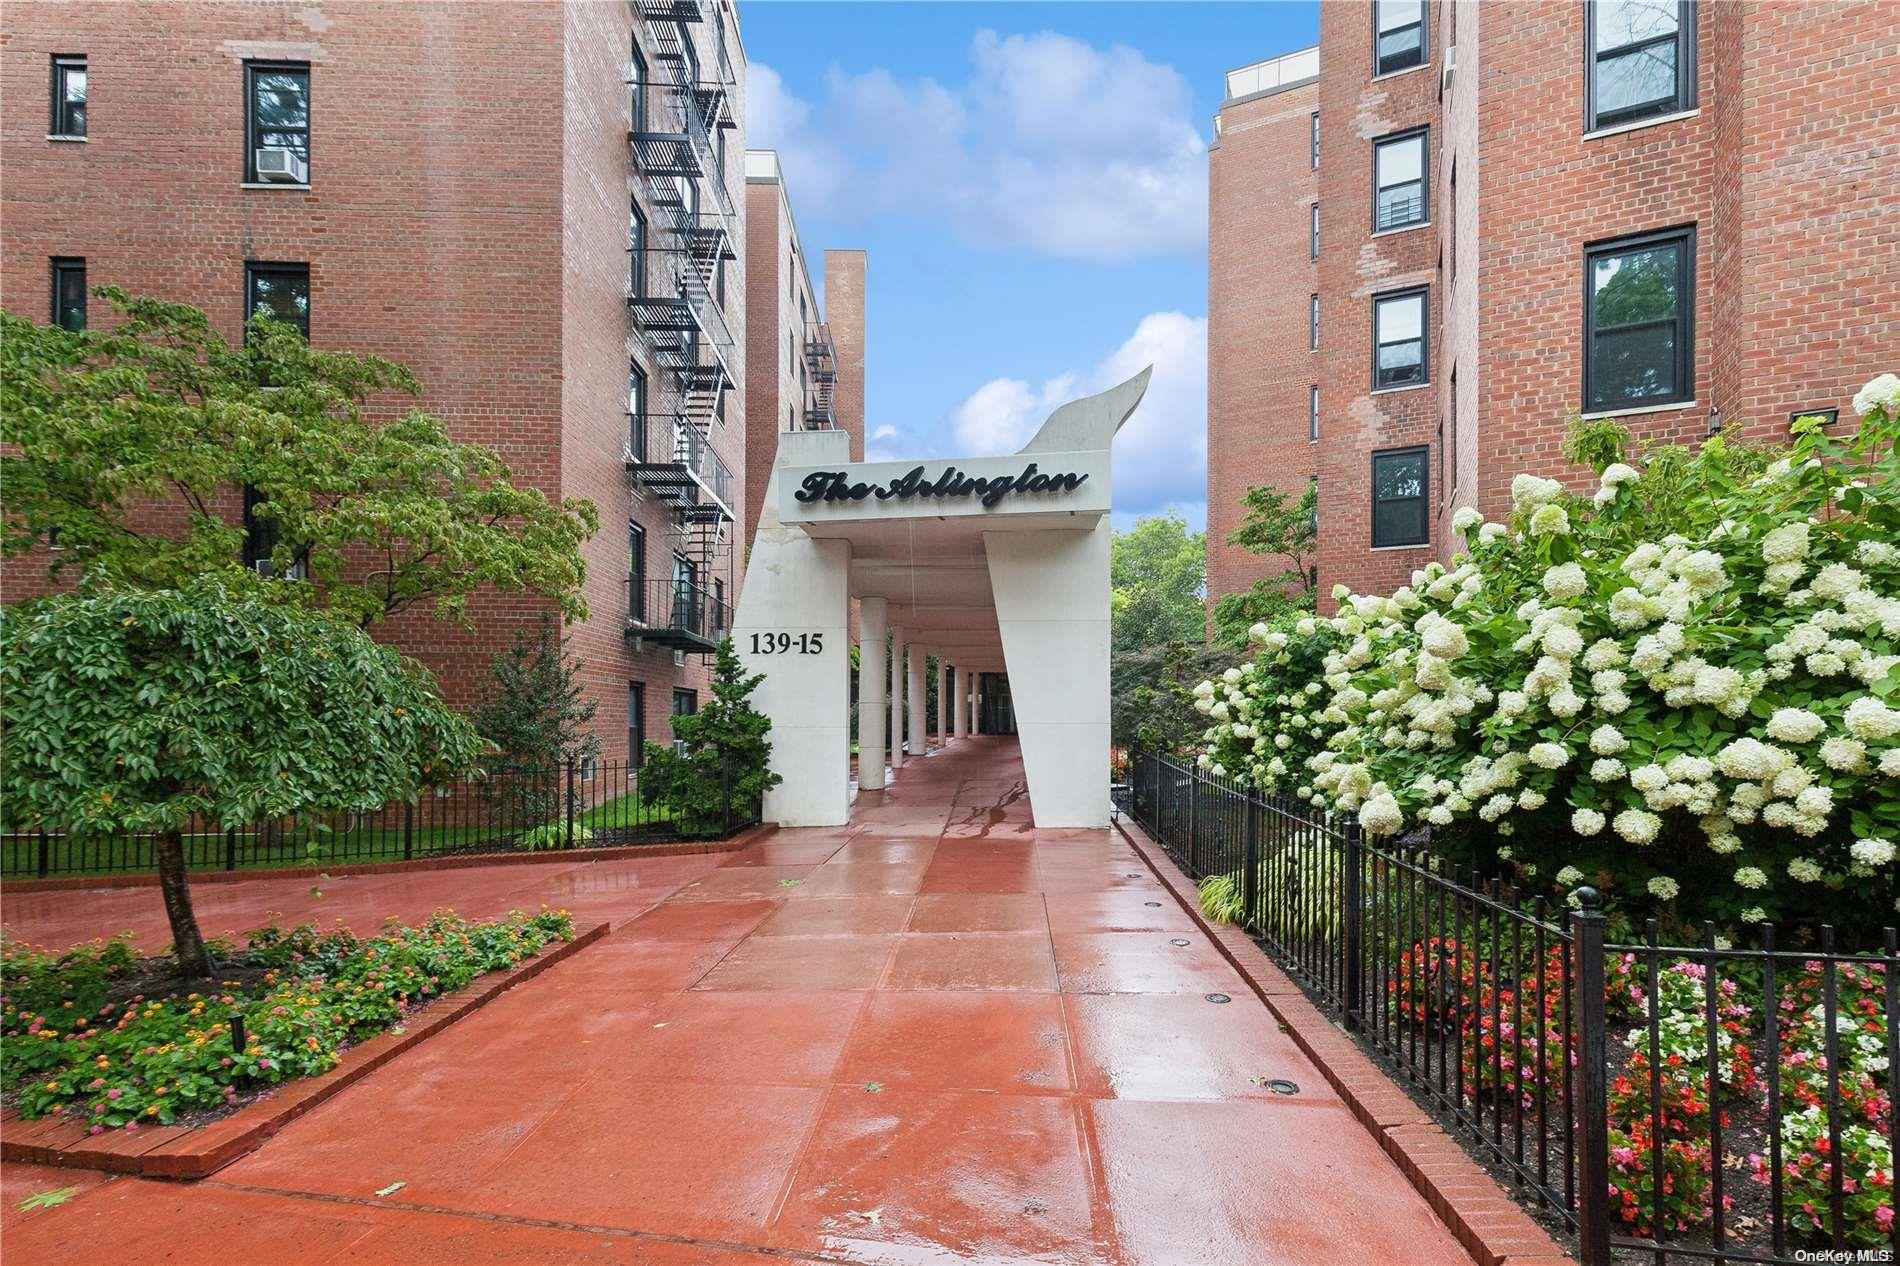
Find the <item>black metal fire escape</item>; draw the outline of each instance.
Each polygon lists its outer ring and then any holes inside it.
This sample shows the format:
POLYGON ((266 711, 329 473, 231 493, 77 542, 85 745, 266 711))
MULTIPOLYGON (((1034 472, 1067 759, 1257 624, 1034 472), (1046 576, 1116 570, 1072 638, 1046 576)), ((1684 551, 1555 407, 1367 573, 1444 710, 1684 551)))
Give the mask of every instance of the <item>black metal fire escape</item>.
POLYGON ((736 126, 730 102, 735 80, 723 37, 709 41, 714 65, 705 66, 690 29, 707 18, 701 0, 641 0, 645 48, 655 64, 644 91, 645 108, 628 138, 636 175, 643 180, 655 221, 631 239, 629 316, 663 382, 645 399, 630 396, 626 468, 637 488, 670 507, 673 575, 646 580, 629 593, 628 635, 683 650, 710 652, 730 627, 729 593, 735 497, 732 475, 712 443, 716 422, 723 420, 726 394, 735 388, 733 336, 724 316, 725 264, 733 261, 736 214, 726 186, 724 132, 736 126))
POLYGON ((809 430, 834 430, 837 424, 834 406, 834 395, 837 379, 835 347, 827 324, 821 323, 815 326, 805 345, 805 356, 809 377, 809 389, 805 407, 805 427, 809 430))

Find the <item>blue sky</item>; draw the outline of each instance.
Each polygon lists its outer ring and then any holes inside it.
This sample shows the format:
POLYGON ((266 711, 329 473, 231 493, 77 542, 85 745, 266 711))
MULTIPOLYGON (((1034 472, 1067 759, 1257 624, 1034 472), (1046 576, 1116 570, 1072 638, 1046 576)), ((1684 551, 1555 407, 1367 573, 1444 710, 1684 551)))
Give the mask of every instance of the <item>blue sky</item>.
POLYGON ((747 145, 778 149, 801 238, 814 262, 827 247, 868 250, 867 434, 873 458, 1012 451, 1057 402, 1111 385, 1152 360, 1158 371, 1148 399, 1117 445, 1117 523, 1175 507, 1198 527, 1204 518, 1205 148, 1226 70, 1316 41, 1318 4, 1190 3, 819 3, 761 0, 741 4, 741 31, 748 60, 747 145))

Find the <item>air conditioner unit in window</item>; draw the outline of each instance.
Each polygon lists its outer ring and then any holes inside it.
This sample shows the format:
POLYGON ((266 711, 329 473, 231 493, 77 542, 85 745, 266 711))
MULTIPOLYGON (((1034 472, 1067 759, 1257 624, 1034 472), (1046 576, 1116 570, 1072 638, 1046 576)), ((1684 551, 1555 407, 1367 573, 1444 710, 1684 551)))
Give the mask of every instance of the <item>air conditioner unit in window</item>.
POLYGON ((672 750, 676 756, 685 757, 689 754, 688 750, 688 746, 685 740, 675 739, 672 744, 672 750))
POLYGON ((282 147, 260 147, 254 151, 254 163, 257 180, 261 182, 303 184, 308 183, 308 168, 305 159, 292 150, 282 147))
POLYGON ((1457 66, 1457 52, 1456 45, 1446 48, 1441 74, 1440 97, 1451 91, 1457 66))

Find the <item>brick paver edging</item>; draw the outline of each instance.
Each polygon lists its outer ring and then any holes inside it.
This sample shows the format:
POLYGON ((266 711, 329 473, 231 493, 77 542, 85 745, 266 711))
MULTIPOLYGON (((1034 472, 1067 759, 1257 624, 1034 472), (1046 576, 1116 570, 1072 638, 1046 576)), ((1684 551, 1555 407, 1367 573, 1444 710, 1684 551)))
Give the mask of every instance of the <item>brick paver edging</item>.
MULTIPOLYGON (((292 878, 393 873, 509 865, 527 865, 562 862, 573 863, 721 853, 741 850, 778 829, 774 824, 759 824, 723 840, 489 854, 465 854, 391 861, 190 872, 191 884, 240 882, 260 878, 292 878)), ((7 891, 17 893, 157 886, 156 873, 135 873, 22 878, 8 878, 0 882, 7 891)))
POLYGON ((1211 922, 1202 913, 1196 887, 1168 854, 1130 820, 1118 816, 1115 827, 1252 988, 1289 1035, 1481 1266, 1575 1266, 1561 1246, 1443 1129, 1307 998, 1303 992, 1240 928, 1211 922))
POLYGON ((151 1178, 200 1180, 252 1151, 292 1121, 381 1066, 504 993, 606 936, 611 924, 603 921, 505 972, 486 974, 456 993, 439 998, 409 1016, 401 1033, 387 1031, 344 1050, 337 1066, 322 1074, 288 1083, 230 1115, 199 1127, 163 1126, 90 1135, 85 1126, 50 1117, 24 1122, 10 1110, 1 1125, 0 1160, 92 1169, 151 1178))

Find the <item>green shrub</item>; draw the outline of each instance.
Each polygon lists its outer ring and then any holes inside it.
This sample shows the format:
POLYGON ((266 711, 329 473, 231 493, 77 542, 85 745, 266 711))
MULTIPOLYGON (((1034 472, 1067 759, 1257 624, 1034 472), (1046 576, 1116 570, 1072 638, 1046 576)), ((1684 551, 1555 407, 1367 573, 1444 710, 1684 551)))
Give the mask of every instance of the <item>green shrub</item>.
MULTIPOLYGON (((1634 913, 1745 924, 1771 919, 1873 926, 1891 917, 1900 811, 1900 644, 1900 379, 1882 374, 1855 398, 1863 423, 1851 439, 1834 440, 1813 420, 1798 422, 1792 450, 1777 459, 1712 438, 1697 451, 1659 449, 1638 469, 1617 459, 1602 466, 1596 495, 1576 497, 1555 480, 1518 475, 1510 522, 1488 524, 1470 507, 1453 516, 1467 551, 1422 569, 1389 597, 1336 592, 1339 614, 1251 632, 1261 648, 1255 661, 1197 686, 1207 768, 1356 817, 1372 837, 1430 825, 1435 847, 1458 860, 1510 864, 1526 889, 1567 894, 1587 878, 1634 913)), ((1601 461, 1620 455, 1621 438, 1599 429, 1578 445, 1601 461)))
POLYGON ((646 760, 640 774, 640 793, 644 801, 672 814, 683 835, 719 834, 738 824, 758 817, 764 793, 783 779, 769 770, 771 721, 751 706, 749 697, 764 675, 745 675, 729 638, 719 643, 709 704, 697 713, 672 717, 674 735, 686 746, 683 754, 651 742, 646 745, 646 760))
MULTIPOLYGON (((570 846, 568 824, 563 821, 545 823, 515 837, 514 844, 515 848, 526 851, 537 851, 563 849, 570 846)), ((577 822, 572 829, 571 846, 579 847, 592 841, 594 837, 593 831, 577 822)))

